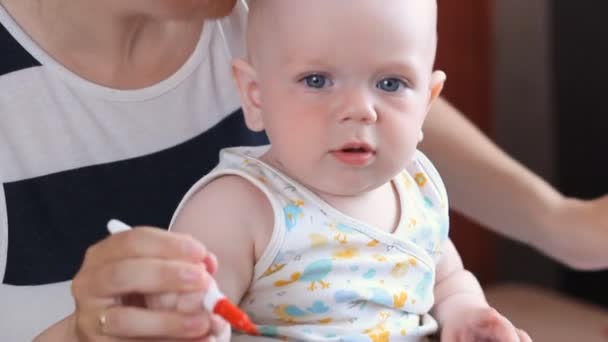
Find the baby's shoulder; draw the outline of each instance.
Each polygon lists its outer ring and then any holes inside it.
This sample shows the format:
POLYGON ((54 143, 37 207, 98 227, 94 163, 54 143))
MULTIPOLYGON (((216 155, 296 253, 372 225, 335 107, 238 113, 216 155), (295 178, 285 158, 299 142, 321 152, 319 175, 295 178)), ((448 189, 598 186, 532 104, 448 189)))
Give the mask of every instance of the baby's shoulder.
POLYGON ((223 257, 231 259, 255 256, 256 261, 262 254, 272 235, 274 224, 274 213, 271 205, 265 194, 250 181, 240 176, 227 174, 197 183, 183 200, 174 214, 170 229, 176 231, 192 235, 207 244, 209 248, 217 253, 217 249, 230 248, 238 241, 240 248, 237 250, 223 252, 223 257))
POLYGON ((247 222, 249 226, 258 224, 263 225, 272 220, 273 214, 272 208, 267 197, 260 188, 241 176, 227 174, 210 180, 201 186, 189 199, 190 205, 200 212, 205 213, 206 218, 216 217, 220 216, 225 223, 241 224, 247 222))

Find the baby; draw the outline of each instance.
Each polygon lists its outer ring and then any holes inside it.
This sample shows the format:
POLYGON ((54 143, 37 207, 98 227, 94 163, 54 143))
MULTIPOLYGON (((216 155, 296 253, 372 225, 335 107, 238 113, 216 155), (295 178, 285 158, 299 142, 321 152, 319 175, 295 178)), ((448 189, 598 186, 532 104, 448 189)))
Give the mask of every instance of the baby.
POLYGON ((232 336, 249 340, 268 338, 309 341, 420 341, 439 333, 443 341, 530 341, 529 337, 489 306, 475 277, 464 269, 461 260, 448 235, 448 202, 443 183, 430 161, 416 149, 423 136, 422 127, 429 108, 441 92, 446 74, 433 70, 437 41, 435 0, 257 0, 251 4, 248 32, 248 57, 234 61, 233 72, 241 97, 247 126, 254 131, 265 131, 271 142, 271 146, 233 148, 222 151, 219 166, 193 186, 177 209, 170 229, 194 235, 216 254, 220 267, 215 279, 225 293, 251 315, 263 337, 232 336))

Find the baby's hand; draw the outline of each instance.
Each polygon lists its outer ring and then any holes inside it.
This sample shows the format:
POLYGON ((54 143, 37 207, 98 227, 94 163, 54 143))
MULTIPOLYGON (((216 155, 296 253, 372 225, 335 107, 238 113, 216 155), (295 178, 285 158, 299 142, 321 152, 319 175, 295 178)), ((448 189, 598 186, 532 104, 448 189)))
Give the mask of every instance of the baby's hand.
POLYGON ((493 308, 476 308, 464 312, 445 322, 441 334, 441 341, 450 342, 529 342, 532 341, 528 334, 522 330, 517 328, 506 318, 493 308))

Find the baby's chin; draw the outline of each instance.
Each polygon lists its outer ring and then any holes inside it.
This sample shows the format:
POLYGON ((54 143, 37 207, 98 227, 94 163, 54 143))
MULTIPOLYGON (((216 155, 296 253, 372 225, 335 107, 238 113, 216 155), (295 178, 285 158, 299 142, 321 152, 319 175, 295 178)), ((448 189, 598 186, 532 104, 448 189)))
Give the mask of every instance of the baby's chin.
POLYGON ((393 177, 384 177, 387 179, 378 179, 381 177, 373 177, 361 170, 355 174, 346 175, 346 173, 332 170, 327 173, 323 172, 317 172, 301 173, 302 168, 280 159, 274 154, 272 148, 263 155, 259 159, 287 176, 322 199, 334 198, 335 199, 347 199, 345 198, 360 196, 379 188, 389 182, 393 177), (376 178, 374 182, 370 181, 371 178, 376 178))
POLYGON ((361 196, 379 188, 387 182, 376 183, 362 182, 348 182, 343 179, 334 179, 323 183, 311 184, 301 183, 305 186, 319 196, 324 199, 332 198, 337 199, 344 199, 361 196))

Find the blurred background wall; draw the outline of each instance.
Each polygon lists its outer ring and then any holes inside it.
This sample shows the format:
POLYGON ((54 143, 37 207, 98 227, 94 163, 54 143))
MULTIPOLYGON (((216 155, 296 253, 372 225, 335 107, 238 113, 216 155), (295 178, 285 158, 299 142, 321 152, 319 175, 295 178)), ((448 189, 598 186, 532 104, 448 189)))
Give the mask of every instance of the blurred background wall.
MULTIPOLYGON (((608 72, 606 65, 608 58, 608 32, 607 21, 608 2, 587 0, 569 1, 534 0, 493 0, 494 9, 493 130, 495 141, 513 156, 553 184, 565 194, 582 198, 592 198, 608 193, 608 178, 606 174, 608 155, 603 151, 608 141, 608 117, 605 113, 608 72)), ((499 239, 497 246, 498 269, 495 278, 500 281, 521 281, 556 288, 581 299, 608 307, 608 295, 605 291, 608 280, 608 272, 575 272, 546 259, 528 248, 512 242, 499 239)))
MULTIPOLYGON (((493 82, 494 100, 493 104, 494 120, 493 132, 495 141, 512 156, 552 184, 557 186, 556 159, 556 144, 553 80, 552 11, 551 0, 494 0, 494 77, 493 82)), ((552 287, 558 286, 559 275, 557 266, 531 249, 514 242, 501 239, 498 244, 498 262, 497 281, 519 280, 552 287)))
MULTIPOLYGON (((437 67, 449 74, 444 96, 512 156, 567 195, 589 198, 608 193, 608 177, 604 177, 608 156, 603 150, 608 136, 608 115, 604 115, 608 70, 604 65, 608 57, 608 28, 605 24, 608 2, 587 0, 569 1, 535 0, 449 0, 439 2, 439 45, 437 67)), ((585 300, 608 307, 608 296, 605 292, 608 276, 606 272, 574 272, 552 261, 526 246, 498 237, 467 219, 453 213, 451 235, 462 256, 466 266, 475 273, 484 285, 508 282, 522 282, 559 290, 585 300)))

